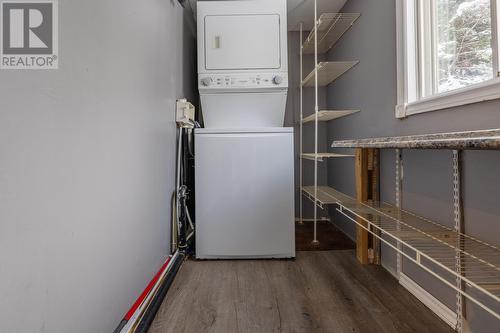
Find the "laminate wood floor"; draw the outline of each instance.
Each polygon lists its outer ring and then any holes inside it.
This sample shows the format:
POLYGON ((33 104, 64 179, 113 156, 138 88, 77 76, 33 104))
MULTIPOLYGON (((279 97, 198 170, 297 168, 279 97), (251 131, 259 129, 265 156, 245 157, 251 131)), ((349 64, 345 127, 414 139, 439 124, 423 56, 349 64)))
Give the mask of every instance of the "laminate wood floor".
POLYGON ((186 261, 181 268, 148 333, 186 332, 191 333, 214 332, 218 333, 299 332, 453 332, 448 326, 398 284, 390 274, 380 267, 358 265, 353 250, 320 252, 298 252, 296 261, 186 261))
POLYGON ((319 241, 319 245, 313 245, 312 242, 314 238, 314 222, 307 221, 301 224, 296 224, 295 228, 296 232, 295 237, 297 251, 321 251, 344 250, 356 249, 355 243, 350 239, 331 222, 321 222, 317 224, 317 236, 319 241))

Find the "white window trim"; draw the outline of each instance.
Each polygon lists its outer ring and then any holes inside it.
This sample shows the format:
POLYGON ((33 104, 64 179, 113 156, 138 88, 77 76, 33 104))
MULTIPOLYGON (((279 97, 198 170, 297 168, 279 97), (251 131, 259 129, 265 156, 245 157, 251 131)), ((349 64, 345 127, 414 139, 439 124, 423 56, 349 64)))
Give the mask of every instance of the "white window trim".
MULTIPOLYGON (((409 94, 415 94, 418 77, 418 61, 416 57, 417 32, 416 27, 416 12, 417 0, 396 0, 397 48, 397 95, 396 118, 404 118, 412 115, 435 111, 497 99, 500 99, 500 77, 467 87, 435 95, 412 102, 408 103, 409 100, 415 100, 414 96, 409 96, 409 94)), ((498 23, 493 25, 493 40, 497 40, 498 23)), ((493 2, 492 10, 495 15, 499 0, 493 2)), ((498 59, 494 59, 494 63, 498 64, 498 59)), ((495 65, 495 72, 497 72, 498 65, 495 65)))

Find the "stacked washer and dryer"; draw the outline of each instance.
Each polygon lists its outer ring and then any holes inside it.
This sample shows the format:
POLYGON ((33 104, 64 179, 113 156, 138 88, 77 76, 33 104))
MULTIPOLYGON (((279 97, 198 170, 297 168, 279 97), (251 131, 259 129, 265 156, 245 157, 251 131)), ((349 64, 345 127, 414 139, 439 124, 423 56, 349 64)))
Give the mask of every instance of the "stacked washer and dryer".
POLYGON ((204 128, 195 130, 196 222, 196 257, 200 259, 276 258, 295 258, 294 209, 294 162, 293 129, 283 127, 288 87, 287 36, 287 13, 286 0, 240 0, 236 1, 199 1, 197 8, 198 40, 198 79, 204 128))

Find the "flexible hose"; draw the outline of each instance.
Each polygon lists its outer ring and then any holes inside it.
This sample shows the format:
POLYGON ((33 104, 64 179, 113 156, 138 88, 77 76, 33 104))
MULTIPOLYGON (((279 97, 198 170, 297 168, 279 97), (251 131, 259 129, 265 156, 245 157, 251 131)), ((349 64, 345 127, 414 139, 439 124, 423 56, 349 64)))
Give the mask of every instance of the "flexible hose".
POLYGON ((172 194, 171 203, 171 213, 172 211, 171 218, 171 254, 175 253, 175 252, 178 248, 178 232, 177 215, 178 217, 177 210, 177 195, 176 191, 172 194))

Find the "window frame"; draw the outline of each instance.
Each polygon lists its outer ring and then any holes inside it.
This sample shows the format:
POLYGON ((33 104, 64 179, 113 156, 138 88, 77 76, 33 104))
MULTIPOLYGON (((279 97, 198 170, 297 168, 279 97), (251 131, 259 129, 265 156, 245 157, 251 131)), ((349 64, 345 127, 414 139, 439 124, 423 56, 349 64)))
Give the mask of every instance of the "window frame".
MULTIPOLYGON (((451 108, 500 98, 500 45, 498 35, 500 28, 500 11, 500 0, 491 0, 492 22, 492 38, 494 78, 483 82, 447 92, 439 93, 419 99, 420 94, 419 90, 421 86, 420 79, 422 75, 419 63, 419 56, 428 54, 428 50, 420 50, 419 45, 420 32, 419 27, 418 10, 422 0, 396 0, 397 50, 397 95, 396 118, 404 118, 412 115, 451 108)), ((423 84, 430 89, 432 78, 426 77, 423 84)))

